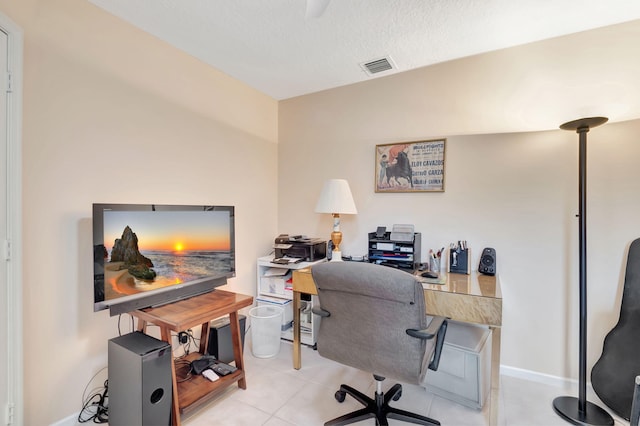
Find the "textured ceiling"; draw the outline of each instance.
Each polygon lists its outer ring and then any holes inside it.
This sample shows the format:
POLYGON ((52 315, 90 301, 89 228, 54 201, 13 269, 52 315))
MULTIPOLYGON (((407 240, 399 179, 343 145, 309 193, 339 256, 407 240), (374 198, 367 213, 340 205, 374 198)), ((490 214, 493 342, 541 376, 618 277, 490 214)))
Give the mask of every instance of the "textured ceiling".
POLYGON ((468 56, 640 18, 640 0, 332 0, 319 18, 306 18, 304 0, 88 0, 98 6, 274 98, 280 100, 468 56), (371 76, 364 71, 361 64, 381 57, 390 57, 396 68, 371 76))

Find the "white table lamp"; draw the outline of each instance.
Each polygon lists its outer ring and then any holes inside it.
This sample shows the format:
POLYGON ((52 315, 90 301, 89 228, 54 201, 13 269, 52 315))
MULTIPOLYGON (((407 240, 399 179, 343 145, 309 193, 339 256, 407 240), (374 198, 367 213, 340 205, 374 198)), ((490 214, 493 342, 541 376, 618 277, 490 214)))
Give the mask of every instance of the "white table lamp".
POLYGON ((331 234, 331 240, 333 244, 332 261, 341 261, 342 257, 339 245, 342 240, 342 234, 340 230, 340 214, 357 214, 357 210, 347 181, 343 179, 331 179, 326 181, 323 188, 315 210, 318 213, 329 213, 333 215, 334 220, 333 231, 331 234))

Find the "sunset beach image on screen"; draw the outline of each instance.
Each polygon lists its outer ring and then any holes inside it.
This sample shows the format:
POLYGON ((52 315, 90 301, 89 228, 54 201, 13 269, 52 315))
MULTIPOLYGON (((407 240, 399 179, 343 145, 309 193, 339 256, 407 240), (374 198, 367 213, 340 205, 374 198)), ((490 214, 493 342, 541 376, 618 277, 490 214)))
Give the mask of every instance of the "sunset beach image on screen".
POLYGON ((107 300, 184 283, 212 275, 230 273, 233 263, 233 243, 229 231, 231 218, 228 211, 113 211, 104 211, 104 241, 107 258, 104 264, 104 298, 107 300), (137 262, 131 261, 137 240, 137 262), (128 259, 126 266, 122 256, 128 259))

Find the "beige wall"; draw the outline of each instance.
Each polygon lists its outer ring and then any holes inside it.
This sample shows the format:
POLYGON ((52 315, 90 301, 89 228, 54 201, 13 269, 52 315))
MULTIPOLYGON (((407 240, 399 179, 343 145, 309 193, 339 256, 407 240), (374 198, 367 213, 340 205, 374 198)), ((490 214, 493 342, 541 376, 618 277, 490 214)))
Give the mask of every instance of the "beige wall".
MULTIPOLYGON (((561 130, 457 136, 481 132, 483 124, 476 114, 492 114, 491 110, 466 111, 453 108, 454 104, 463 106, 467 99, 452 97, 449 88, 459 83, 451 77, 473 69, 480 59, 475 57, 284 101, 279 110, 279 231, 329 238, 331 217, 314 213, 315 204, 325 178, 346 178, 350 183, 359 214, 342 216, 343 254, 366 255, 368 233, 380 226, 409 223, 422 233, 423 258, 430 247, 436 249, 465 238, 472 249, 474 270, 483 247, 495 247, 504 297, 502 365, 560 377, 577 378, 578 262, 577 180, 578 134, 561 130), (447 137, 445 193, 374 193, 375 144, 447 137)), ((638 184, 640 177, 637 161, 640 156, 640 121, 629 121, 602 126, 588 133, 589 169, 588 204, 589 332, 588 367, 600 357, 603 338, 617 321, 628 244, 640 235, 638 184)), ((548 105, 543 103, 529 113, 533 123, 548 105)), ((480 89, 471 88, 475 96, 491 82, 477 81, 480 89)), ((510 50, 494 54, 513 58, 521 55, 510 50)), ((553 83, 566 84, 562 79, 553 83)))
MULTIPOLYGON (((229 288, 254 295, 256 257, 267 254, 276 231, 277 139, 277 102, 179 52, 81 0, 27 0, 17 1, 1 0, 0 10, 24 29, 23 191, 25 424, 43 425, 58 421, 80 411, 82 394, 91 377, 107 364, 107 340, 118 335, 117 317, 110 318, 107 311, 92 312, 91 204, 95 202, 226 204, 236 205, 237 246, 237 277, 230 280, 229 288)), ((106 377, 103 371, 92 386, 100 386, 106 377)), ((129 320, 122 319, 123 331, 129 331, 129 320)))

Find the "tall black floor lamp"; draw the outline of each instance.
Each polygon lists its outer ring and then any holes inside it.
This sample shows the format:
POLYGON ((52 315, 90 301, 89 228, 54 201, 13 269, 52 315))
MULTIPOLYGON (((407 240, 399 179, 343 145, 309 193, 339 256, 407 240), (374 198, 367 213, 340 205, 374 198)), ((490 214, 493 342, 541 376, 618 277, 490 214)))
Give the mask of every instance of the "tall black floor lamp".
POLYGON ((613 418, 602 408, 586 400, 586 374, 587 340, 587 307, 586 224, 586 135, 590 128, 599 126, 607 122, 609 118, 599 117, 591 117, 576 120, 563 124, 559 127, 564 130, 575 130, 579 135, 579 269, 579 394, 578 398, 567 396, 558 397, 554 399, 553 406, 556 413, 569 422, 578 425, 614 425, 613 418))

